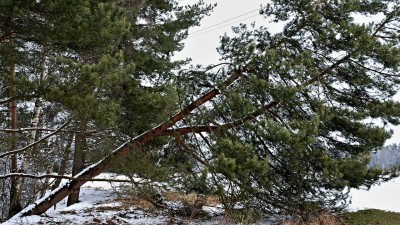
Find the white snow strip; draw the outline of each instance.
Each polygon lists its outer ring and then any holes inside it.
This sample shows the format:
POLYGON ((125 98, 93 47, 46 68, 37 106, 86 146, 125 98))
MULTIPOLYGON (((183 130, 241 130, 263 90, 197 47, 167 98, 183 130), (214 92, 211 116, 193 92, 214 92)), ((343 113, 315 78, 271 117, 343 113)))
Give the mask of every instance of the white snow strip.
POLYGON ((351 197, 351 202, 348 208, 349 211, 355 211, 363 209, 378 209, 387 211, 400 212, 400 197, 399 193, 400 189, 400 177, 387 182, 383 183, 379 185, 373 185, 370 190, 362 190, 352 189, 350 193, 351 197))

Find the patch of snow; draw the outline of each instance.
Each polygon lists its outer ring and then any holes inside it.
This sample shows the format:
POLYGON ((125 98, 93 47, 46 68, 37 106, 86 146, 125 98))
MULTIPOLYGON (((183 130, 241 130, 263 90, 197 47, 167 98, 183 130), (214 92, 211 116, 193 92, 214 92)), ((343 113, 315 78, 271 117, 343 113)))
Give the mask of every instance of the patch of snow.
POLYGON ((209 215, 215 217, 213 216, 222 215, 224 212, 224 210, 222 205, 218 205, 214 206, 203 206, 202 209, 204 211, 209 214, 209 215))
POLYGON ((400 196, 398 193, 400 189, 400 177, 394 179, 384 183, 374 185, 368 190, 362 190, 352 189, 350 192, 351 202, 348 208, 349 211, 355 211, 363 209, 378 209, 387 211, 400 212, 400 196))
POLYGON ((95 206, 96 208, 101 207, 118 207, 122 205, 122 203, 118 202, 110 202, 112 203, 99 204, 95 206))

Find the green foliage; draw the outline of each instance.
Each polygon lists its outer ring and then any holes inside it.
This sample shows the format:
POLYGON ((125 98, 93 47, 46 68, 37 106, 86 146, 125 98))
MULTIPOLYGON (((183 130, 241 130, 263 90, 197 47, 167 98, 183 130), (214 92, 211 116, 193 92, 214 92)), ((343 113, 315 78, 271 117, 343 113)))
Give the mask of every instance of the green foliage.
POLYGON ((256 180, 260 179, 260 177, 263 181, 266 177, 269 168, 267 160, 259 160, 257 155, 254 152, 250 146, 246 146, 239 142, 234 142, 230 139, 222 139, 217 142, 216 147, 212 151, 216 158, 211 167, 209 172, 217 172, 222 174, 228 179, 236 182, 241 185, 241 188, 243 188, 248 192, 257 192, 259 187, 252 188, 252 183, 256 180))

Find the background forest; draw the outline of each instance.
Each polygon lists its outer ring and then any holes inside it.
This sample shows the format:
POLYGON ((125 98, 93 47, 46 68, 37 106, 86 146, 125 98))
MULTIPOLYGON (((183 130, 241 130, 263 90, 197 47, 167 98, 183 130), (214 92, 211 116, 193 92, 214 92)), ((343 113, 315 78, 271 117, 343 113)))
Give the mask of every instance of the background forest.
POLYGON ((394 176, 396 172, 369 166, 371 153, 381 148, 391 134, 386 125, 400 125, 400 104, 392 99, 399 89, 400 42, 400 7, 397 0, 281 0, 267 1, 260 11, 267 21, 286 22, 282 32, 271 34, 266 27, 254 29, 245 25, 234 28, 235 36, 221 36, 220 48, 221 62, 205 67, 190 65, 190 60, 173 60, 172 55, 183 48, 182 41, 187 37, 189 28, 198 25, 201 19, 212 11, 213 6, 202 2, 192 5, 173 0, 61 0, 0 1, 0 188, 0 221, 16 216, 41 214, 67 196, 67 206, 79 202, 79 187, 103 172, 111 171, 125 175, 131 179, 132 189, 146 196, 154 205, 158 203, 151 197, 170 189, 218 196, 226 211, 234 210, 237 204, 269 214, 295 215, 305 219, 322 212, 340 210, 345 206, 348 188, 368 187, 376 182, 394 176), (355 15, 380 18, 372 23, 361 23, 353 19, 355 15), (147 182, 137 183, 137 177, 147 182), (39 199, 50 191, 49 196, 39 199))
POLYGON ((379 151, 372 153, 371 157, 370 166, 374 167, 378 167, 384 169, 390 170, 394 167, 399 167, 400 165, 400 148, 399 144, 393 144, 386 146, 382 147, 379 151))

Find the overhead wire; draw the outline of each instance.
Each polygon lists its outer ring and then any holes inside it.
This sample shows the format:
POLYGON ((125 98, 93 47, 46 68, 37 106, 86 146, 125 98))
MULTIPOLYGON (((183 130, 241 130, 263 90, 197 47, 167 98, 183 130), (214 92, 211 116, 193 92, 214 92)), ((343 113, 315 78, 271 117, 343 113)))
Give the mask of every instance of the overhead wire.
POLYGON ((260 16, 258 14, 256 15, 252 15, 254 16, 247 17, 239 21, 233 22, 219 27, 199 33, 195 34, 196 35, 189 34, 188 38, 191 38, 199 36, 216 30, 226 27, 231 25, 236 24, 239 22, 245 21, 245 20, 256 17, 256 16, 260 16))
POLYGON ((237 19, 255 12, 258 11, 260 11, 261 7, 259 8, 258 8, 240 15, 234 17, 218 23, 212 25, 190 33, 189 32, 188 38, 199 36, 221 28, 229 26, 257 16, 259 16, 259 14, 253 15, 237 21, 228 24, 224 24, 226 23, 233 20, 237 19), (223 26, 218 26, 221 25, 223 26), (213 28, 215 29, 210 29, 213 28), (222 25, 223 24, 225 25, 222 25))
POLYGON ((210 26, 204 28, 196 31, 190 34, 194 34, 208 29, 214 27, 225 23, 230 21, 244 16, 254 12, 260 10, 260 8, 253 10, 232 18, 226 20, 210 26))

